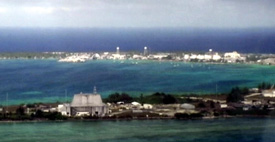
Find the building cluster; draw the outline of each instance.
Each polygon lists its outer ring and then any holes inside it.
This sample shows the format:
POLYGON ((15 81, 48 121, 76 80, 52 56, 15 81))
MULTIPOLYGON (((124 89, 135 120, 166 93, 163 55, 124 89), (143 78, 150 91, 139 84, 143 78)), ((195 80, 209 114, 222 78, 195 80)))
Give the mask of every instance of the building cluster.
POLYGON ((189 53, 149 53, 148 47, 144 47, 144 49, 143 53, 140 53, 120 52, 120 47, 117 47, 115 52, 91 53, 74 53, 66 54, 66 57, 59 60, 61 62, 84 62, 88 60, 173 60, 177 61, 194 62, 220 62, 227 63, 244 62, 246 61, 246 57, 235 51, 222 54, 215 52, 211 49, 207 52, 203 54, 189 53))
POLYGON ((129 115, 134 116, 142 114, 146 114, 145 117, 174 117, 178 113, 197 114, 203 112, 205 113, 204 116, 207 117, 213 116, 215 112, 220 112, 228 110, 241 109, 244 111, 247 111, 255 109, 267 109, 271 110, 275 109, 275 90, 273 86, 271 89, 263 90, 260 91, 256 88, 250 89, 250 94, 244 97, 244 101, 235 103, 231 103, 227 102, 225 98, 220 99, 204 97, 195 97, 197 96, 189 97, 184 97, 182 98, 192 100, 191 103, 173 104, 142 104, 138 102, 124 103, 125 102, 110 103, 104 104, 99 94, 95 93, 91 94, 76 94, 70 104, 62 104, 58 105, 58 111, 64 115, 71 116, 97 116, 101 117, 108 116, 125 116, 129 115))
POLYGON ((271 65, 275 65, 275 57, 269 57, 265 59, 261 59, 257 60, 257 63, 271 65))
MULTIPOLYGON (((44 112, 60 112, 63 116, 74 117, 81 117, 85 116, 94 117, 105 117, 109 118, 115 116, 118 118, 130 117, 132 118, 140 116, 150 118, 157 117, 155 118, 164 117, 173 118, 177 114, 189 114, 187 115, 198 114, 203 115, 204 118, 213 117, 218 113, 222 114, 223 113, 228 111, 241 110, 245 112, 256 110, 275 110, 275 90, 274 85, 270 89, 260 90, 257 88, 253 88, 249 90, 249 95, 244 96, 244 100, 240 102, 227 102, 226 98, 211 96, 182 96, 181 99, 186 100, 186 103, 178 104, 144 104, 135 101, 130 103, 119 102, 115 103, 103 103, 101 95, 97 93, 95 87, 93 93, 83 93, 75 94, 73 98, 71 103, 53 104, 39 104, 35 106, 24 106, 25 108, 26 114, 32 114, 37 112, 38 109, 44 112)), ((18 111, 12 107, 6 108, 5 112, 12 111, 18 111)), ((4 111, 4 107, 0 107, 0 112, 4 111)))
POLYGON ((66 57, 59 60, 59 62, 71 62, 75 63, 80 62, 84 62, 88 60, 94 56, 96 56, 96 54, 92 56, 90 55, 92 54, 86 53, 72 53, 66 56, 66 57))

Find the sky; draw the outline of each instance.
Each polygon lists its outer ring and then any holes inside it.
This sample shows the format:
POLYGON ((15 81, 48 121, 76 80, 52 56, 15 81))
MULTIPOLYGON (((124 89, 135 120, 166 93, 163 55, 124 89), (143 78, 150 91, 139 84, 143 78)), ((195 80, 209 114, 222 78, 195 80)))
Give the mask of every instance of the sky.
POLYGON ((213 28, 254 28, 256 27, 275 28, 275 1, 273 0, 22 0, 0 0, 0 27, 72 27, 76 28, 91 27, 173 27, 171 28, 184 27, 213 28))

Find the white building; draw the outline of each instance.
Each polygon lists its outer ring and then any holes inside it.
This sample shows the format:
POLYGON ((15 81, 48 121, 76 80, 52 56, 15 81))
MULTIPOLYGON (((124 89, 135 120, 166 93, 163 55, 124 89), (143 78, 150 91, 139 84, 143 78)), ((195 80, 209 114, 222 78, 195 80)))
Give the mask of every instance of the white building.
POLYGON ((275 90, 273 89, 269 89, 271 90, 266 90, 262 91, 263 96, 266 97, 275 97, 275 90))
POLYGON ((149 58, 157 60, 160 60, 167 57, 169 55, 165 54, 159 54, 155 55, 150 55, 149 58))
POLYGON ((227 58, 233 59, 237 59, 241 58, 241 56, 238 52, 234 51, 232 52, 228 52, 224 54, 224 57, 227 58))
POLYGON ((68 103, 64 104, 59 104, 57 108, 57 111, 61 113, 62 115, 67 116, 71 116, 71 113, 70 104, 66 104, 68 103))
POLYGON ((192 54, 190 57, 190 59, 197 59, 197 55, 196 54, 192 54))
POLYGON ((204 60, 205 58, 205 56, 204 55, 200 55, 200 53, 197 57, 198 60, 204 60))
POLYGON ((220 108, 227 108, 229 106, 225 103, 221 103, 220 106, 220 108))
POLYGON ((101 59, 101 56, 97 53, 96 53, 90 58, 93 59, 101 59))
POLYGON ((152 109, 153 107, 153 105, 149 104, 143 104, 143 108, 146 109, 152 109))
POLYGON ((223 58, 217 53, 215 54, 214 54, 212 59, 216 61, 221 60, 223 58))
POLYGON ((126 59, 126 55, 114 54, 113 53, 111 59, 119 60, 123 60, 126 59))
POLYGON ((59 62, 71 62, 75 63, 80 62, 84 62, 90 59, 91 55, 90 57, 90 54, 82 53, 78 53, 80 54, 74 54, 70 56, 68 56, 64 58, 59 60, 59 62))
POLYGON ((190 56, 187 54, 185 54, 184 57, 185 60, 189 60, 190 56))
POLYGON ((96 93, 96 89, 94 89, 94 93, 92 94, 82 94, 82 93, 74 95, 73 101, 71 103, 71 115, 74 116, 89 115, 94 116, 98 116, 100 117, 105 116, 108 114, 109 110, 108 106, 102 102, 102 99, 100 95, 96 93))
POLYGON ((224 58, 227 62, 232 63, 236 62, 237 60, 242 61, 246 60, 245 59, 245 57, 241 57, 241 56, 238 52, 234 51, 233 52, 229 52, 224 54, 224 58))
POLYGON ((211 60, 212 58, 212 56, 210 55, 206 55, 208 54, 204 55, 204 59, 207 60, 211 60))
POLYGON ((194 110, 195 108, 196 107, 192 104, 186 103, 182 104, 180 106, 181 109, 190 110, 194 110))
POLYGON ((262 60, 262 63, 271 65, 275 65, 275 58, 268 58, 264 60, 262 60))
POLYGON ((134 54, 132 58, 135 59, 139 60, 144 58, 143 57, 143 56, 135 54, 134 54))

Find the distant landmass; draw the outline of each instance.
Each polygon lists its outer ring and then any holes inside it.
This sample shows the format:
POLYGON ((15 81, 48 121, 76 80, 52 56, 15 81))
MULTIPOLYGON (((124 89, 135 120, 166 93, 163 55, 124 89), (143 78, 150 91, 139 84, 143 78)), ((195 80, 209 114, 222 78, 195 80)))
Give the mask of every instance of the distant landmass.
POLYGON ((260 29, 262 28, 254 29, 200 29, 158 28, 84 28, 76 29, 56 28, 0 28, 0 52, 44 52, 63 51, 68 52, 115 51, 115 47, 119 46, 122 51, 142 51, 144 46, 147 46, 150 52, 165 52, 188 51, 208 51, 210 48, 218 52, 226 52, 235 50, 242 53, 275 53, 275 29, 260 29))

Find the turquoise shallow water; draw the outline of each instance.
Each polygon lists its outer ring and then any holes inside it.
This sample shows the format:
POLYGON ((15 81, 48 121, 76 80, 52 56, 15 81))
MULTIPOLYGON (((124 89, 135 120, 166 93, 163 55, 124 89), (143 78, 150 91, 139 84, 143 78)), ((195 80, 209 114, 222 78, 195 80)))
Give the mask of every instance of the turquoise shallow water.
POLYGON ((213 64, 191 63, 176 62, 140 61, 91 61, 84 63, 75 64, 71 63, 60 63, 55 60, 0 60, 0 104, 6 105, 6 97, 8 92, 8 104, 16 104, 34 102, 48 102, 65 101, 65 90, 67 90, 69 99, 76 93, 83 92, 92 92, 95 84, 99 93, 104 97, 115 92, 126 92, 132 95, 138 95, 143 92, 146 95, 154 92, 179 93, 199 93, 199 94, 216 92, 216 84, 218 88, 217 92, 228 92, 232 87, 241 86, 255 87, 260 83, 264 81, 274 83, 275 77, 275 66, 250 65, 232 64, 213 64))
POLYGON ((184 121, 170 120, 143 120, 121 121, 110 121, 70 122, 22 122, 0 123, 0 142, 46 142, 125 142, 200 142, 198 141, 207 142, 270 142, 275 141, 275 119, 264 119, 259 118, 255 119, 241 118, 232 118, 230 119, 202 120, 188 120, 184 121))

